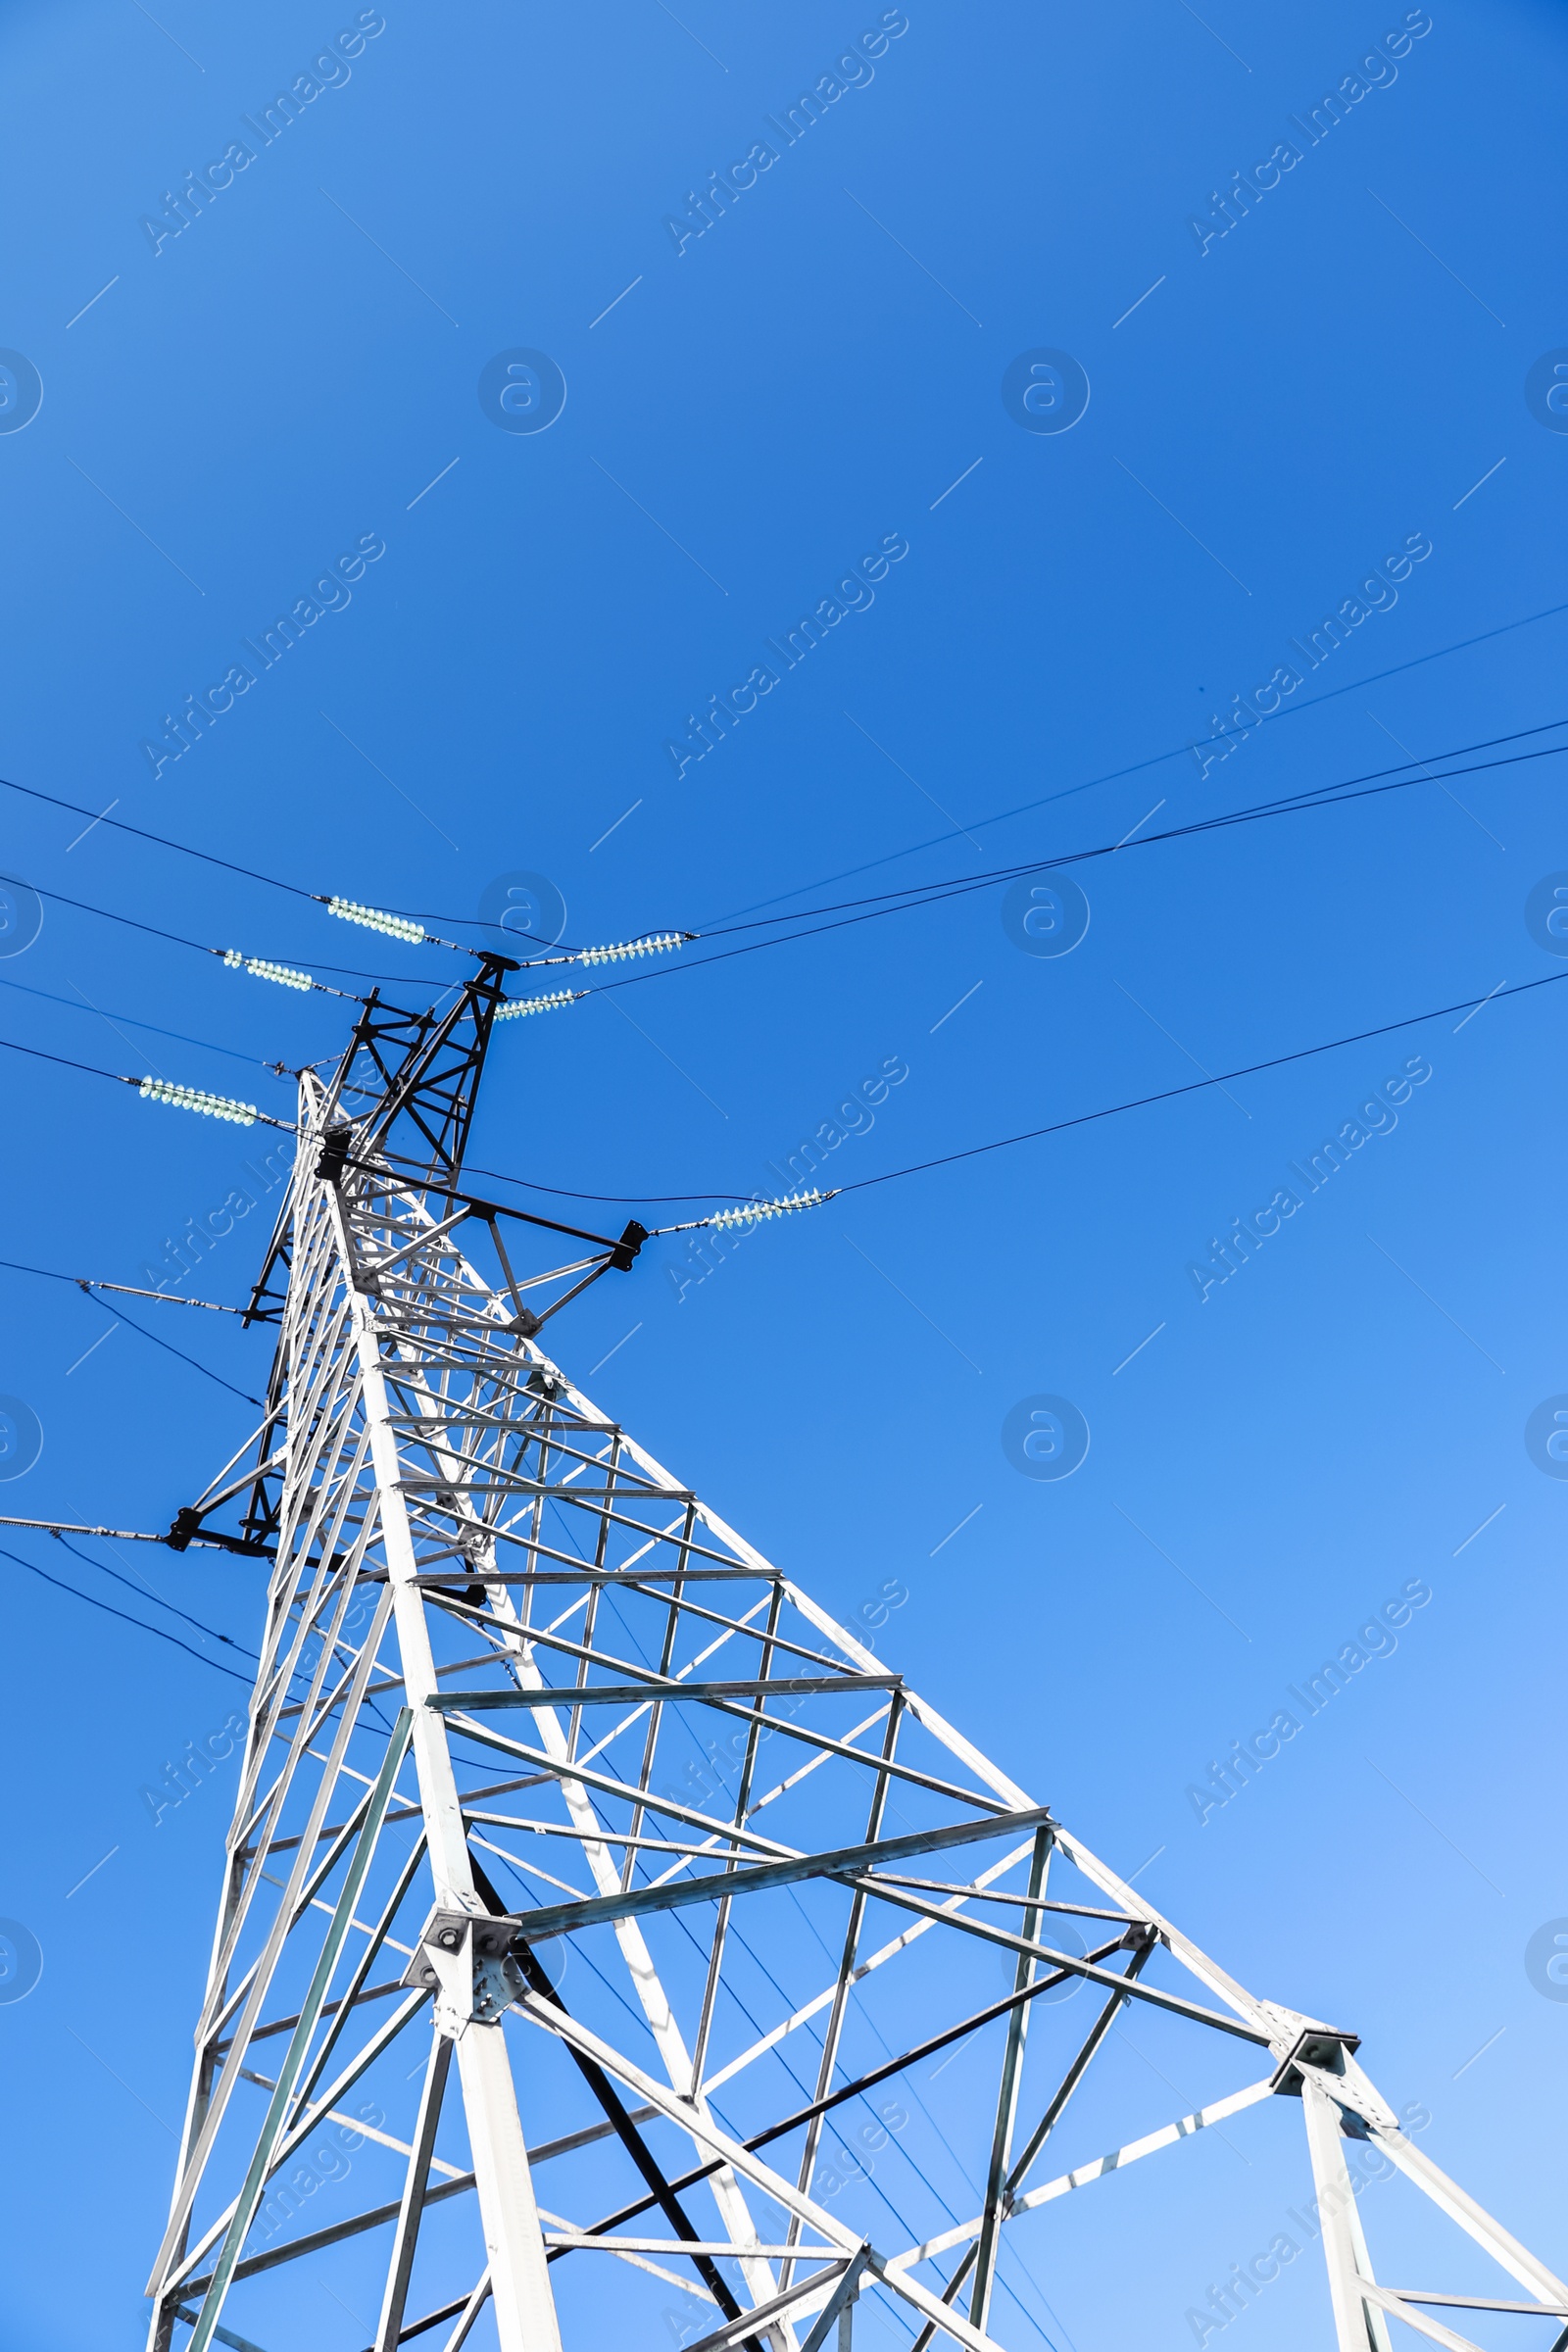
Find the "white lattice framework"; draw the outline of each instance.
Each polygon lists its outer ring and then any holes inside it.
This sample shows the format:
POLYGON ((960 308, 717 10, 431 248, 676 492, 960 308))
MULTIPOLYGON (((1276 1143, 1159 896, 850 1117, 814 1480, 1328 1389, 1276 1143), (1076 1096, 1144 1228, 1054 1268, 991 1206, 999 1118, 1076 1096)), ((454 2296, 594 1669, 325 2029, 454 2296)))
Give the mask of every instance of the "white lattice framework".
POLYGON ((370 1010, 333 1082, 302 1081, 300 1160, 257 1301, 273 1300, 280 1332, 268 1423, 184 1521, 243 1507, 241 1543, 272 1557, 264 1643, 200 2020, 172 2205, 151 2282, 154 2352, 496 2343, 506 2352, 664 2345, 672 2300, 699 2345, 816 2352, 881 2304, 900 2341, 1016 2344, 1028 2296, 1007 2266, 1033 2213, 1123 2171, 1274 2097, 1299 2102, 1340 2352, 1390 2352, 1390 2320, 1450 2348, 1469 2341, 1436 2314, 1466 2297, 1377 2283, 1346 2164, 1348 2141, 1368 2141, 1523 2290, 1472 2305, 1552 2320, 1557 2352, 1568 2347, 1568 2289, 1415 2147, 1357 2063, 1355 2037, 1246 1990, 578 1390, 538 1345, 539 1324, 589 1279, 629 1263, 642 1230, 519 1281, 520 1232, 461 1190, 461 1157, 500 981, 490 964, 443 1021, 370 1010), (1135 2014, 1212 2072, 1208 2104, 1056 2172, 1081 2092, 1135 2014), (837 2209, 851 2150, 864 2176, 887 2149, 902 2234, 851 2226, 837 2209), (918 2139, 953 2156, 940 2185, 911 2152, 918 2139))

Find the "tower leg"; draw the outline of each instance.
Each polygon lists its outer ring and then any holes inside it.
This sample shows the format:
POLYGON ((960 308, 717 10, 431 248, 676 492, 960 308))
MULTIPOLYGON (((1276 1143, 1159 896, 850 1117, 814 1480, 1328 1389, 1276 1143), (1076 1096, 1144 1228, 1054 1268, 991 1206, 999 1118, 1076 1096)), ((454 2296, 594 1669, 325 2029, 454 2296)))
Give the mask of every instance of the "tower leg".
POLYGON ((1332 2099, 1311 2082, 1302 2082, 1302 2100, 1335 2323, 1338 2352, 1392 2352, 1385 2316, 1360 2295, 1359 2280, 1372 2278, 1371 2267, 1346 2159, 1338 2107, 1332 2099))

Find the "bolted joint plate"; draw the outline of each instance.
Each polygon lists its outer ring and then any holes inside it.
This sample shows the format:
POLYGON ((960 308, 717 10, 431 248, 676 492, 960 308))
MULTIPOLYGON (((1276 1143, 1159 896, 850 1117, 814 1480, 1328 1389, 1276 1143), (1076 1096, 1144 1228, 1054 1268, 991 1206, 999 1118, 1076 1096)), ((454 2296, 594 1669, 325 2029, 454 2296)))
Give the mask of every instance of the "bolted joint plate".
POLYGON ((1271 2087, 1274 2094, 1300 2097, 1302 2085, 1301 2066, 1306 2065, 1337 2076, 1345 2071, 1345 2063, 1360 2046, 1360 2035, 1320 2027, 1310 2027, 1299 2034, 1273 2077, 1271 2087))
POLYGON ((494 2023, 526 1989, 522 1974, 516 1962, 508 1955, 489 1955, 475 1954, 473 1970, 473 2018, 480 2023, 494 2023))
POLYGON ((401 1982, 405 1988, 434 1989, 440 1981, 434 1955, 452 1956, 461 1952, 471 1932, 470 1950, 474 1965, 476 1986, 481 1971, 493 1971, 506 1961, 521 1924, 516 1920, 436 1907, 421 1932, 417 1947, 408 1963, 401 1982))

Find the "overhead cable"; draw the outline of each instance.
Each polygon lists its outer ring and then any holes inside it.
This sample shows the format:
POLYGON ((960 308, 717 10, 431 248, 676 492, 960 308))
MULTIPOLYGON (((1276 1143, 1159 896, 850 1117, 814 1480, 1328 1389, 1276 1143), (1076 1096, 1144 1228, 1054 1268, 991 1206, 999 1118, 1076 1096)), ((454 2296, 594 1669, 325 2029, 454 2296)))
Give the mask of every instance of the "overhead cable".
MULTIPOLYGON (((944 902, 1038 873, 1214 831, 1411 789, 1423 782, 1438 783, 1560 755, 1567 745, 1459 765, 1433 766, 1568 726, 1566 718, 1406 760, 1385 768, 1138 836, 999 867, 840 902, 729 923, 703 934, 688 930, 647 934, 625 942, 517 960, 514 968, 528 970, 573 964, 591 966, 664 954, 706 936, 708 941, 764 929, 776 934, 687 961, 682 968, 691 972, 766 948, 944 902)), ((305 971, 229 949, 220 949, 41 886, 28 885, 58 903, 220 959, 228 967, 288 986, 348 998, 305 971)), ((603 994, 663 976, 675 966, 659 968, 601 982, 591 991, 508 1000, 498 1018, 514 1018, 512 1005, 526 1011, 553 1009, 583 995, 603 994)), ((299 892, 345 917, 402 937, 431 938, 417 922, 349 902, 299 892)), ((399 987, 399 978, 325 966, 346 975, 399 987)))
MULTIPOLYGON (((838 1187, 819 1198, 824 1200, 985 1154, 1313 1057, 1355 1044, 1428 1023, 1455 1012, 1470 1012, 1567 979, 1568 968, 1535 979, 1269 1057, 1260 1061, 965 1149, 838 1187)), ((735 1196, 694 1192, 670 1196, 608 1196, 544 1185, 507 1175, 499 1179, 534 1192, 616 1205, 641 1206, 717 1199, 735 1200, 735 1196)), ((658 1229, 662 1234, 716 1227, 728 1216, 745 1218, 749 1204, 741 1201, 736 1208, 690 1224, 658 1229)), ((793 1205, 788 1201, 771 1204, 769 1214, 793 1205)), ((499 1172, 475 1169, 476 1173, 496 1178, 499 1172)), ((817 1205, 808 1199, 797 1205, 817 1205)))
MULTIPOLYGON (((1568 604, 1558 604, 1359 679, 1354 679, 1298 703, 1287 703, 1271 713, 1257 713, 1255 724, 1262 727, 1313 710, 1345 694, 1365 690, 1386 680, 1567 612, 1568 604)), ((988 829, 1115 781, 1119 781, 1193 753, 1195 746, 1189 740, 1114 771, 1108 771, 1027 803, 972 820, 975 828, 988 829)), ((780 904, 782 899, 831 885, 973 834, 956 824, 953 830, 815 880, 761 904, 780 904)), ((1238 744, 1253 730, 1234 730, 1238 744)), ((447 916, 435 919, 459 921, 464 918, 447 916)))
POLYGON ((143 1287, 126 1285, 100 1278, 87 1278, 65 1274, 55 1270, 38 1268, 22 1262, 0 1259, 0 1268, 70 1284, 85 1292, 108 1291, 172 1304, 239 1315, 243 1315, 243 1309, 171 1292, 150 1290, 143 1287))
POLYGON ((265 1401, 240 1389, 205 1364, 140 1324, 135 1319, 95 1293, 89 1293, 99 1304, 119 1322, 133 1330, 140 1336, 172 1354, 220 1387, 248 1403, 265 1410, 265 1401))
POLYGON ((105 1562, 84 1553, 58 1534, 55 1538, 63 1549, 84 1564, 123 1586, 145 1601, 149 1601, 171 1613, 209 1637, 259 1663, 261 1655, 246 1644, 213 1627, 141 1586, 105 1562))
MULTIPOLYGON (((730 931, 775 928, 774 938, 753 940, 695 959, 681 968, 690 973, 768 948, 857 926, 889 914, 916 910, 1027 877, 1209 832, 1223 831, 1285 814, 1305 813, 1411 789, 1426 782, 1442 785, 1452 779, 1568 754, 1568 743, 1439 771, 1420 761, 1399 763, 1423 768, 1418 775, 1401 775, 1393 770, 1374 771, 1378 777, 1396 776, 1393 782, 1354 779, 1157 831, 1046 858, 1024 860, 978 875, 961 876, 866 898, 732 926, 730 931), (791 922, 805 926, 786 931, 774 927, 791 922), (836 918, 811 922, 815 914, 836 918)), ((668 975, 656 970, 603 983, 593 993, 604 994, 668 975)), ((1521 733, 1537 733, 1568 724, 1566 719, 1521 733)), ((703 936, 710 940, 732 934, 712 930, 703 936)))
POLYGON ((839 1192, 849 1194, 1005 1149, 1287 1065, 1464 1011, 1473 1012, 1488 1004, 1515 998, 1568 978, 1568 970, 1560 970, 1470 1000, 1465 1000, 1277 1055, 1208 1077, 953 1152, 840 1187, 839 1192))
MULTIPOLYGON (((305 900, 328 904, 322 895, 180 841, 0 776, 1 787, 222 869, 305 900)), ((1258 724, 1265 726, 1313 709, 1344 694, 1358 691, 1568 611, 1566 602, 1516 619, 1322 693, 1300 704, 1287 704, 1274 713, 1258 713, 1258 724)), ((1000 823, 1069 797, 1126 777, 1191 752, 1192 744, 1185 742, 1119 770, 1085 781, 1044 799, 974 821, 981 825, 1000 823)), ((912 855, 957 836, 952 834, 891 854, 891 858, 912 855)), ((463 923, 477 919, 454 914, 436 914, 425 919, 463 923)))
POLYGON ((6 976, 0 976, 0 984, 69 1008, 110 1021, 111 1025, 120 1023, 230 1058, 237 1059, 254 1068, 259 1067, 275 1075, 281 1075, 285 1065, 269 1062, 257 1055, 145 1021, 117 1008, 111 1011, 78 996, 72 998, 28 985, 6 976))
POLYGON ((211 1658, 172 1633, 132 1616, 50 1574, 26 1559, 0 1545, 0 1555, 39 1577, 45 1582, 97 1609, 171 1643, 201 1662, 251 1687, 253 1677, 211 1658))

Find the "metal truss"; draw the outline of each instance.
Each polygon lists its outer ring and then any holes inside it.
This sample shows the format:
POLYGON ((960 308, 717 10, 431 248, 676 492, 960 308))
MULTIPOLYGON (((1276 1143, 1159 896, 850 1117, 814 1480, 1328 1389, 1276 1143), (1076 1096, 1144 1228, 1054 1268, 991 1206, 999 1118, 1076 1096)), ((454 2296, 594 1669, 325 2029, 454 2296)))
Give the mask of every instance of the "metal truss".
POLYGON ((462 1190, 462 1154, 505 965, 492 958, 441 1020, 370 1009, 335 1077, 301 1081, 302 1153, 254 1304, 280 1324, 266 1422, 177 1525, 271 1557, 265 1635, 204 1994, 172 2203, 150 2281, 153 2352, 363 2352, 492 2342, 506 2352, 664 2345, 671 2300, 689 2352, 842 2352, 873 2299, 914 2345, 1022 2342, 1030 2215, 1273 2098, 1299 2102, 1340 2352, 1391 2352, 1391 2320, 1449 2348, 1470 2340, 1435 2313, 1472 2308, 1551 2317, 1568 2350, 1568 2288, 1417 2150, 1356 2062, 1356 2037, 1247 1991, 577 1389, 539 1345, 539 1329, 585 1282, 629 1265, 643 1233, 581 1237, 590 1254, 535 1271, 523 1252, 564 1228, 507 1213, 462 1190), (1376 2281, 1346 2165, 1347 2142, 1367 2140, 1524 2290, 1494 2302, 1376 2281), (1134 2020, 1211 2071, 1210 2103, 1054 2175, 1058 2148, 1111 2067, 1117 2026, 1134 2020), (878 2173, 875 2237, 834 2209, 851 2179, 878 2173))

